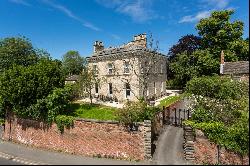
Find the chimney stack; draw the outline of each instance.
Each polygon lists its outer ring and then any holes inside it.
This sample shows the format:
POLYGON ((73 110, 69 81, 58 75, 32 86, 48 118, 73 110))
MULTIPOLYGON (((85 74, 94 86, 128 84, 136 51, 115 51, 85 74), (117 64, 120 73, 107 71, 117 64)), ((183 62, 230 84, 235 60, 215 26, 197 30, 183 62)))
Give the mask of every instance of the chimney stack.
POLYGON ((100 51, 104 50, 104 46, 102 42, 100 41, 95 41, 94 46, 94 53, 96 53, 100 51))
POLYGON ((134 42, 133 40, 134 45, 138 45, 142 46, 146 48, 147 46, 147 40, 146 33, 142 33, 144 34, 135 35, 134 38, 134 42))

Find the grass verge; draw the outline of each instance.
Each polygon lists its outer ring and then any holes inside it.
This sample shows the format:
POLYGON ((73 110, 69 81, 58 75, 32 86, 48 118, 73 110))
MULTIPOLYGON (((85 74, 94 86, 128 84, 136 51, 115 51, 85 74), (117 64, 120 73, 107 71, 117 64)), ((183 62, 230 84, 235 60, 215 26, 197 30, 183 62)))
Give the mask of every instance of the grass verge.
POLYGON ((76 103, 71 103, 68 107, 66 114, 71 116, 83 118, 89 119, 106 120, 116 120, 115 112, 117 111, 117 108, 110 107, 102 105, 95 104, 83 103, 82 104, 76 103))

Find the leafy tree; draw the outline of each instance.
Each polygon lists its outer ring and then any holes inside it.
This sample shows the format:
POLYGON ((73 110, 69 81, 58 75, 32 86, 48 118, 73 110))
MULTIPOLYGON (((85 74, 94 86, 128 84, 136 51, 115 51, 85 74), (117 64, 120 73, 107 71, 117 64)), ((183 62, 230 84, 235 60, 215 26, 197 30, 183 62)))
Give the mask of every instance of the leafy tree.
POLYGON ((189 55, 193 53, 195 51, 201 47, 201 38, 197 36, 195 36, 191 34, 192 35, 186 35, 180 38, 177 44, 173 45, 170 49, 168 53, 168 58, 169 62, 167 66, 167 71, 168 79, 172 79, 174 77, 174 73, 171 69, 169 64, 175 61, 176 61, 178 54, 180 54, 186 52, 187 55, 189 55))
POLYGON ((186 51, 187 54, 189 55, 193 53, 195 51, 201 47, 201 38, 197 36, 195 36, 191 34, 192 35, 186 35, 180 38, 177 44, 173 45, 170 49, 168 54, 169 58, 170 63, 171 62, 176 58, 177 54, 180 54, 186 51))
POLYGON ((53 89, 59 87, 57 88, 63 87, 64 83, 64 79, 61 71, 58 62, 45 58, 41 58, 37 64, 26 67, 15 65, 14 64, 13 68, 5 71, 3 73, 0 77, 0 95, 1 101, 0 105, 6 112, 10 111, 15 113, 17 115, 27 117, 38 118, 41 114, 35 114, 28 109, 31 105, 35 104, 39 101, 42 106, 44 103, 43 99, 48 96, 53 89))
POLYGON ((244 25, 242 21, 238 21, 230 22, 230 18, 233 13, 234 15, 234 10, 223 10, 221 11, 216 11, 212 12, 210 17, 199 20, 201 21, 197 24, 196 29, 198 30, 198 34, 202 37, 202 49, 207 49, 212 53, 213 57, 219 60, 221 50, 227 50, 231 52, 232 53, 226 54, 225 55, 225 61, 232 61, 243 60, 247 59, 249 51, 248 45, 242 37, 243 33, 243 25, 244 25), (229 54, 233 54, 233 56, 231 55, 229 54))
POLYGON ((93 96, 92 95, 92 89, 96 88, 94 87, 96 86, 100 86, 100 82, 101 82, 103 78, 101 78, 97 77, 95 69, 94 69, 90 66, 86 66, 88 67, 85 67, 83 71, 80 75, 78 84, 79 90, 80 92, 84 94, 84 93, 88 95, 90 99, 92 105, 93 96))
POLYGON ((69 51, 65 54, 64 53, 62 62, 63 68, 63 70, 66 75, 80 74, 82 71, 84 66, 84 62, 85 62, 83 57, 81 57, 78 51, 71 51, 73 50, 69 51))
POLYGON ((170 65, 171 70, 175 73, 174 78, 175 84, 176 84, 181 87, 184 87, 187 82, 188 81, 195 77, 198 77, 204 75, 212 75, 213 73, 217 73, 219 69, 219 63, 220 62, 215 59, 213 59, 211 54, 210 54, 208 50, 198 50, 189 55, 185 52, 181 54, 178 55, 176 61, 170 65))
POLYGON ((1 72, 10 68, 15 64, 24 66, 28 66, 37 63, 38 59, 37 51, 33 48, 32 44, 27 38, 23 37, 13 37, 9 38, 5 38, 0 40, 0 72, 1 72))

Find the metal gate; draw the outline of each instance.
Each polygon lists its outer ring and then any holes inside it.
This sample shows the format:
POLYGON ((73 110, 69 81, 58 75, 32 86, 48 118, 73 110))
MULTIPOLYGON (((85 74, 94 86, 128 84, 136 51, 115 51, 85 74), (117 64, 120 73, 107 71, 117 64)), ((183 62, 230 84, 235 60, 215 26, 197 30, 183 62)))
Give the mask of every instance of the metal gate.
POLYGON ((189 119, 191 116, 190 110, 186 109, 180 109, 172 108, 172 109, 168 107, 163 107, 163 110, 164 124, 172 125, 182 127, 183 121, 189 119))

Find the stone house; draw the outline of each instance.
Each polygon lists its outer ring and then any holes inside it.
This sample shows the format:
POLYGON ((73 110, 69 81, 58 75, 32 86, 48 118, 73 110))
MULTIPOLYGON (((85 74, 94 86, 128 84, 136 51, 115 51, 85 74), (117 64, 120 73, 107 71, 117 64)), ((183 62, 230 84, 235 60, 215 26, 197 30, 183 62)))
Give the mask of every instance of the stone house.
POLYGON ((134 36, 134 40, 128 43, 118 47, 114 47, 104 48, 102 41, 96 41, 94 44, 94 50, 93 54, 89 57, 87 57, 88 64, 91 69, 94 70, 95 75, 102 81, 95 84, 95 88, 93 88, 92 93, 97 99, 108 99, 120 102, 124 102, 128 100, 134 101, 142 97, 149 99, 153 99, 161 97, 165 95, 166 91, 167 69, 167 60, 166 56, 162 54, 147 47, 147 39, 146 34, 141 34, 134 36))
POLYGON ((248 81, 249 83, 249 61, 245 61, 229 62, 224 62, 224 53, 222 50, 221 55, 220 72, 221 75, 231 76, 231 78, 236 80, 243 81, 248 81))

